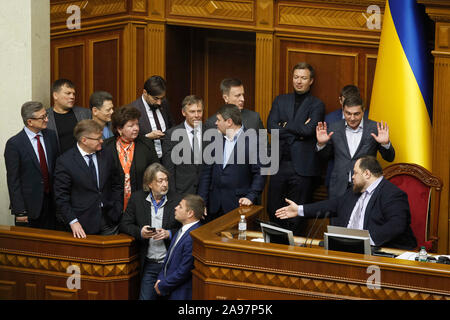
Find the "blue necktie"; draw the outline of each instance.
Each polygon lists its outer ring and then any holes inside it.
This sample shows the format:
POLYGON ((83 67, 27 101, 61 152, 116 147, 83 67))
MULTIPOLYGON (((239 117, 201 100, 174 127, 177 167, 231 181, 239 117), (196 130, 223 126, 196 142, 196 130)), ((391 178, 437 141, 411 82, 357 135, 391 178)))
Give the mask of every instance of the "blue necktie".
POLYGON ((95 165, 93 159, 93 154, 88 154, 89 162, 89 169, 94 180, 95 184, 97 187, 98 189, 98 182, 96 170, 95 165))

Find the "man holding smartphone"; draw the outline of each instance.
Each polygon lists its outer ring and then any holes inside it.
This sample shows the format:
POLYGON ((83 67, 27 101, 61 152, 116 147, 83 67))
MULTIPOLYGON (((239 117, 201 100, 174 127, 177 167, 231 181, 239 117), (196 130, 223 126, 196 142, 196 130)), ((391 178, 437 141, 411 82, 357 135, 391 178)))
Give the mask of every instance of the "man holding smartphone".
POLYGON ((174 211, 181 199, 181 195, 174 192, 169 192, 169 188, 168 181, 169 173, 166 168, 159 163, 154 163, 148 167, 144 173, 143 182, 143 190, 137 191, 132 194, 125 212, 121 221, 120 230, 136 238, 140 243, 141 286, 139 300, 154 300, 158 297, 154 288, 154 285, 161 270, 172 238, 182 225, 175 219, 174 211))

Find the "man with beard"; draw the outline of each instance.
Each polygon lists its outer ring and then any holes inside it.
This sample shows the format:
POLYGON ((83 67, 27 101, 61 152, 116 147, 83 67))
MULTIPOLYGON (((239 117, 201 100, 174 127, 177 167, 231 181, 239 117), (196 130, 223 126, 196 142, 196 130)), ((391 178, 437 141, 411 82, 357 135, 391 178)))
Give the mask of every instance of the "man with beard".
MULTIPOLYGON (((312 198, 315 177, 320 176, 321 172, 315 148, 316 142, 315 129, 318 123, 324 119, 325 107, 322 101, 309 92, 315 78, 315 72, 313 67, 307 63, 301 61, 293 69, 292 84, 294 89, 293 93, 279 95, 274 101, 267 122, 267 127, 270 133, 274 130, 279 130, 279 153, 280 159, 278 172, 270 177, 267 208, 270 219, 275 222, 281 222, 275 218, 275 211, 284 204, 283 199, 288 198, 299 203, 309 203, 312 198)), ((295 234, 302 235, 306 226, 301 220, 296 218, 288 222, 284 222, 284 227, 294 230, 295 234)))
POLYGON ((281 219, 291 218, 296 216, 309 218, 322 217, 328 212, 335 217, 333 225, 352 229, 369 230, 371 245, 411 250, 416 247, 417 243, 410 226, 411 221, 409 204, 406 193, 387 180, 383 179, 381 166, 374 156, 365 156, 358 159, 354 166, 352 179, 354 188, 348 190, 340 197, 311 204, 299 205, 288 199, 284 199, 290 205, 276 210, 276 216, 281 219))
POLYGON ((162 158, 162 143, 161 139, 165 136, 165 131, 172 127, 174 123, 166 96, 166 82, 162 77, 155 75, 149 78, 144 84, 143 93, 141 97, 129 104, 140 110, 142 116, 139 120, 140 133, 153 140, 157 154, 160 159, 162 158))
POLYGON ((140 246, 141 286, 139 300, 154 300, 158 297, 154 287, 158 276, 161 270, 172 238, 181 226, 179 222, 175 220, 174 212, 182 197, 174 192, 169 192, 169 173, 165 167, 158 163, 153 163, 148 167, 144 173, 143 182, 143 190, 136 191, 132 194, 120 225, 120 231, 130 235, 136 239, 140 246))

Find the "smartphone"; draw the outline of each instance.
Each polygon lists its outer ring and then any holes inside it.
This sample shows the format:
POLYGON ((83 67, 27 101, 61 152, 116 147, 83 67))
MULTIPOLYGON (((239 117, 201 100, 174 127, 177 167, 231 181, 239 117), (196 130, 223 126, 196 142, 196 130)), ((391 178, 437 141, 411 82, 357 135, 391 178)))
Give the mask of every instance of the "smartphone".
POLYGON ((149 232, 156 232, 156 228, 154 227, 148 227, 147 225, 146 230, 149 232))

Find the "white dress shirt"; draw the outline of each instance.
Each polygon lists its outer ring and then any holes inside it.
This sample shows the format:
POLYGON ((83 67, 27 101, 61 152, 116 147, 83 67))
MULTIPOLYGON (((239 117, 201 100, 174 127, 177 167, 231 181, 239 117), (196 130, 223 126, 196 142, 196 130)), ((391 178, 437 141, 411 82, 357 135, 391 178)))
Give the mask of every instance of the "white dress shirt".
POLYGON ((241 126, 239 130, 235 133, 233 137, 224 136, 225 138, 224 152, 223 161, 223 167, 224 169, 226 165, 229 161, 229 159, 233 151, 235 145, 240 135, 243 131, 243 127, 241 126))
MULTIPOLYGON (((157 130, 156 122, 155 121, 153 116, 153 112, 151 111, 150 107, 146 101, 142 96, 141 98, 144 104, 147 116, 149 120, 152 131, 157 130)), ((158 118, 159 122, 161 126, 161 131, 164 132, 166 131, 166 125, 163 117, 161 112, 159 108, 156 109, 156 114, 158 118)), ((160 139, 155 139, 154 142, 156 151, 159 158, 163 157, 162 156, 162 144, 160 139)))

